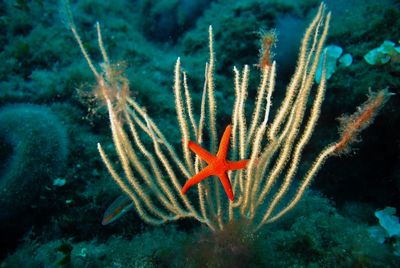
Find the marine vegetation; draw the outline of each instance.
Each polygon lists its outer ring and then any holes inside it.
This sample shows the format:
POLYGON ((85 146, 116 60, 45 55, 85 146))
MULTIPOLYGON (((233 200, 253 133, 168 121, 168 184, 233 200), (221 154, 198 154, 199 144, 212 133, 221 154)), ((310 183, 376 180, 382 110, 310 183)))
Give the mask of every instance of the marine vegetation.
POLYGON ((103 60, 100 71, 96 68, 79 35, 70 11, 67 6, 68 24, 96 80, 93 94, 107 106, 113 142, 120 164, 116 164, 100 143, 97 148, 105 165, 114 180, 131 200, 134 208, 141 219, 149 224, 158 225, 184 218, 193 218, 215 232, 224 230, 229 225, 236 222, 248 233, 255 233, 262 227, 281 218, 300 201, 313 179, 329 157, 347 152, 351 143, 357 140, 359 132, 369 125, 390 95, 386 89, 371 94, 370 98, 352 115, 342 117, 339 137, 337 141, 328 144, 315 158, 304 174, 297 174, 302 162, 303 152, 317 125, 326 90, 326 72, 324 66, 319 84, 314 87, 315 76, 320 58, 324 57, 324 46, 331 16, 322 2, 317 13, 304 33, 295 71, 286 89, 286 95, 276 111, 273 120, 270 120, 273 93, 275 86, 276 64, 269 49, 274 45, 263 45, 259 63, 256 69, 260 76, 254 104, 246 103, 249 90, 250 65, 246 65, 241 69, 233 67, 235 100, 232 109, 231 126, 221 125, 217 119, 217 108, 214 75, 215 67, 213 29, 209 26, 209 59, 205 66, 205 78, 199 113, 194 110, 187 75, 182 69, 180 57, 176 61, 174 72, 174 91, 177 122, 182 138, 181 149, 174 148, 143 106, 130 95, 129 82, 117 65, 110 62, 102 40, 100 24, 96 24, 98 44, 103 60), (210 174, 219 177, 229 198, 225 196, 218 180, 206 179, 210 174), (226 127, 220 147, 217 154, 218 132, 226 127))

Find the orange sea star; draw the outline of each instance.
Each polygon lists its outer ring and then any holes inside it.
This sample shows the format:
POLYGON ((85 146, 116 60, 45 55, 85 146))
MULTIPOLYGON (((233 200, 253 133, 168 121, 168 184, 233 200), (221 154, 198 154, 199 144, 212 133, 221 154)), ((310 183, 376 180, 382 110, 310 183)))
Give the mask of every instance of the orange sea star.
POLYGON ((193 141, 189 141, 188 147, 209 165, 203 169, 198 173, 188 180, 182 189, 182 194, 185 194, 188 189, 192 186, 196 184, 210 176, 218 176, 229 199, 233 202, 234 197, 231 184, 227 172, 229 170, 236 170, 245 168, 249 160, 229 161, 226 159, 229 146, 230 135, 232 129, 231 125, 228 125, 225 130, 221 139, 218 151, 216 155, 212 154, 193 141))

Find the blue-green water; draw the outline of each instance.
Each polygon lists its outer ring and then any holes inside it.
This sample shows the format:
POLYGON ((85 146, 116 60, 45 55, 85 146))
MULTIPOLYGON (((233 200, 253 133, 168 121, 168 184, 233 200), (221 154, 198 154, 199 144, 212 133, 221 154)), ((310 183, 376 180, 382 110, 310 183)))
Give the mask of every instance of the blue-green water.
MULTIPOLYGON (((99 142, 122 178, 126 178, 121 159, 114 148, 106 101, 99 85, 99 77, 108 78, 104 74, 96 78, 87 63, 71 30, 72 20, 85 48, 98 73, 112 71, 118 88, 129 83, 129 90, 107 95, 111 99, 132 99, 141 105, 158 126, 184 165, 183 137, 176 114, 174 92, 174 67, 178 56, 187 75, 195 122, 200 121, 206 62, 210 63, 208 35, 209 25, 213 27, 214 68, 217 136, 218 142, 227 124, 234 121, 235 90, 234 65, 241 71, 247 63, 250 71, 249 86, 244 115, 248 118, 245 127, 250 130, 252 111, 256 104, 260 75, 260 60, 265 53, 259 40, 273 28, 278 38, 270 49, 269 62, 276 61, 276 84, 271 101, 270 121, 276 117, 294 73, 303 36, 318 10, 321 1, 211 0, 145 0, 85 1, 5 0, 0 2, 0 245, 1 267, 398 267, 400 263, 400 230, 398 212, 387 219, 391 224, 391 233, 374 213, 388 207, 400 209, 399 103, 400 73, 400 2, 395 0, 347 0, 325 1, 327 8, 332 14, 328 35, 324 45, 341 49, 337 59, 327 56, 326 63, 331 68, 319 119, 309 142, 302 152, 302 158, 287 194, 293 196, 321 150, 341 139, 338 118, 352 113, 374 93, 386 88, 387 103, 379 106, 370 126, 360 134, 348 152, 327 160, 296 207, 278 220, 254 232, 249 216, 237 217, 221 231, 210 231, 207 225, 191 218, 172 221, 156 226, 146 223, 115 182, 103 162, 97 148, 99 142), (102 40, 110 61, 107 66, 98 45, 96 22, 101 26, 102 40), (101 224, 107 216, 118 217, 108 224, 101 224), (121 203, 112 203, 124 194, 121 203), (351 65, 345 62, 351 54, 351 65)), ((144 145, 157 160, 162 180, 169 181, 172 176, 163 164, 150 136, 143 131, 141 137, 144 145)), ((134 147, 140 161, 150 172, 150 179, 156 181, 157 176, 150 161, 139 147, 134 147)), ((221 211, 208 216, 211 221, 219 222, 219 215, 228 215, 229 202, 221 189, 221 211)), ((145 187, 144 177, 131 162, 130 167, 143 190, 154 200, 156 194, 145 187)), ((314 83, 306 107, 305 118, 309 118, 318 85, 314 83)), ((267 198, 261 202, 267 206, 285 178, 280 175, 267 198)), ((181 173, 178 163, 170 166, 181 186, 188 177, 181 173)), ((197 202, 197 186, 186 194, 191 202, 197 202)), ((116 107, 118 121, 129 129, 128 121, 116 107)), ((204 129, 204 144, 210 144, 213 136, 204 129)), ((212 124, 208 110, 204 116, 206 130, 212 124)), ((237 188, 235 195, 239 203, 244 190, 237 188)), ((166 147, 162 147, 168 161, 173 161, 166 147)), ((164 210, 161 201, 153 201, 156 207, 164 210)), ((265 146, 273 140, 265 138, 261 146, 265 146)), ((142 117, 143 129, 150 124, 142 117)), ((172 195, 180 198, 179 188, 172 195)), ((267 178, 274 166, 263 177, 267 178)), ((274 164, 278 157, 271 157, 274 164)))

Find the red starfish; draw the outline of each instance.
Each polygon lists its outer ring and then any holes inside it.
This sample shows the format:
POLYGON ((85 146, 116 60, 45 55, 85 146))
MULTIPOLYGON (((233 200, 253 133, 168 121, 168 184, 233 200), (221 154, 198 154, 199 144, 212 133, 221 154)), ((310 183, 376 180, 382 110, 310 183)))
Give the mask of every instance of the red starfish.
POLYGON ((219 149, 216 156, 212 154, 197 144, 189 140, 188 147, 202 159, 207 162, 208 166, 206 167, 186 182, 182 189, 183 196, 189 188, 210 176, 218 176, 229 199, 232 201, 234 200, 234 196, 227 172, 229 170, 236 170, 245 168, 249 160, 231 161, 226 160, 228 150, 229 142, 231 131, 231 125, 228 125, 225 130, 221 139, 219 149))

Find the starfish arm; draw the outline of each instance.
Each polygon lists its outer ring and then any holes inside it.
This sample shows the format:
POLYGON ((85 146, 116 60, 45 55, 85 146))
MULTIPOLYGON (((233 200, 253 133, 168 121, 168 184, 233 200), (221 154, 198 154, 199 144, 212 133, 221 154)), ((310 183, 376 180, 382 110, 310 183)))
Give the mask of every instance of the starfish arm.
POLYGON ((228 161, 228 169, 231 170, 237 170, 242 169, 246 167, 249 161, 250 160, 241 160, 239 161, 228 161))
POLYGON ((184 195, 190 187, 200 182, 208 177, 212 175, 212 168, 209 166, 208 166, 202 170, 191 178, 186 182, 182 189, 182 194, 184 195))
POLYGON ((229 178, 226 172, 225 173, 219 174, 218 177, 219 177, 221 182, 228 197, 231 201, 234 201, 234 195, 232 189, 231 182, 230 184, 229 178))
POLYGON ((199 145, 192 141, 189 141, 188 143, 188 147, 202 159, 208 163, 210 163, 215 160, 216 157, 203 148, 199 145))
POLYGON ((229 146, 229 142, 232 128, 231 125, 228 125, 225 130, 221 139, 218 152, 217 155, 218 158, 222 158, 224 159, 226 158, 229 146))

